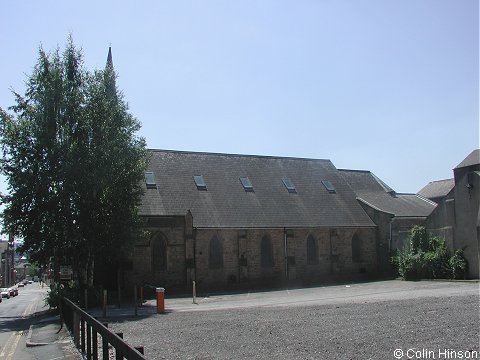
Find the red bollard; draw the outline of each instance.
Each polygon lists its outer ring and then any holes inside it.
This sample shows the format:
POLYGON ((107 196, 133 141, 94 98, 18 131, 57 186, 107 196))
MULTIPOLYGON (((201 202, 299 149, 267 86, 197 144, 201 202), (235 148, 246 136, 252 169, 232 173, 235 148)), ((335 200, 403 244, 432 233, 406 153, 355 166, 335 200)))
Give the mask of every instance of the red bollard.
POLYGON ((156 288, 157 306, 157 312, 158 314, 162 314, 165 313, 165 302, 164 295, 165 289, 163 288, 156 288))

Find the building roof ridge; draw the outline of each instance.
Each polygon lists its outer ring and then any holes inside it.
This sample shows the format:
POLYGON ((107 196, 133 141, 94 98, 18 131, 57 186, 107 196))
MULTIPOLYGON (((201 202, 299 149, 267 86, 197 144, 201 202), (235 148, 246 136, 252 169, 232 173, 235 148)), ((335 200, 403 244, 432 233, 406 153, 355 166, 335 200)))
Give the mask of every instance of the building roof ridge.
POLYGON ((175 150, 167 149, 158 149, 148 148, 147 151, 154 152, 172 153, 185 154, 199 155, 216 156, 239 157, 250 158, 257 158, 276 159, 297 160, 308 161, 333 162, 329 159, 312 158, 296 157, 283 156, 269 155, 248 154, 230 153, 210 152, 200 151, 175 150))
POLYGON ((430 181, 429 184, 440 182, 442 182, 451 181, 455 179, 453 178, 448 178, 446 179, 442 179, 430 181))
POLYGON ((371 173, 371 171, 369 170, 353 169, 342 169, 344 168, 340 169, 340 168, 336 170, 340 171, 345 172, 350 172, 367 173, 371 173))

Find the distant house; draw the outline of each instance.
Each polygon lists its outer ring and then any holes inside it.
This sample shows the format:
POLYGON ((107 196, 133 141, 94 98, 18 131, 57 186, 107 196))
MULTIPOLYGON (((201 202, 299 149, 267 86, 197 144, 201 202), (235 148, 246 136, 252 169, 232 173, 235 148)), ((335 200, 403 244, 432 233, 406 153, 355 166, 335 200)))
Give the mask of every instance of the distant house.
POLYGON ((479 210, 480 186, 480 150, 476 149, 469 154, 460 164, 453 169, 454 175, 454 179, 430 183, 418 193, 429 194, 427 193, 436 194, 436 201, 438 205, 426 221, 426 226, 429 231, 446 239, 448 247, 452 250, 460 249, 464 249, 464 254, 469 263, 469 272, 468 276, 471 278, 479 278, 480 208, 479 210), (451 185, 453 180, 453 188, 451 185))
POLYGON ((244 286, 275 286, 288 281, 302 284, 343 279, 355 279, 376 276, 388 270, 389 248, 407 227, 425 219, 434 207, 434 203, 420 196, 397 194, 369 171, 337 170, 330 160, 155 150, 150 150, 152 156, 148 170, 145 174, 144 193, 139 213, 146 220, 149 237, 135 245, 131 265, 125 273, 124 281, 127 285, 147 283, 172 289, 190 286, 193 280, 203 289, 237 288, 244 286))

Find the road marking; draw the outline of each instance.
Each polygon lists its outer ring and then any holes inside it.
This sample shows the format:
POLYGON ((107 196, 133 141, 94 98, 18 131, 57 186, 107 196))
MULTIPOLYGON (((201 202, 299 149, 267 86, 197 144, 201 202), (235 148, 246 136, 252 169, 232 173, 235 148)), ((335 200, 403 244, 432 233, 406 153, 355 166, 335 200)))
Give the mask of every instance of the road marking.
POLYGON ((30 303, 25 310, 22 315, 22 318, 26 318, 27 316, 32 314, 32 312, 31 311, 34 305, 33 303, 30 303))
POLYGON ((16 336, 15 340, 11 347, 11 350, 6 358, 7 359, 12 359, 13 356, 17 348, 19 341, 21 337, 21 335, 17 333, 16 336))
POLYGON ((12 332, 12 333, 8 339, 0 354, 0 358, 7 356, 7 358, 13 354, 15 350, 18 343, 18 340, 20 337, 16 332, 12 332))
POLYGON ((15 335, 15 333, 12 333, 8 340, 6 341, 5 345, 2 349, 2 352, 0 354, 0 358, 5 356, 6 350, 7 350, 9 346, 11 341, 15 335))

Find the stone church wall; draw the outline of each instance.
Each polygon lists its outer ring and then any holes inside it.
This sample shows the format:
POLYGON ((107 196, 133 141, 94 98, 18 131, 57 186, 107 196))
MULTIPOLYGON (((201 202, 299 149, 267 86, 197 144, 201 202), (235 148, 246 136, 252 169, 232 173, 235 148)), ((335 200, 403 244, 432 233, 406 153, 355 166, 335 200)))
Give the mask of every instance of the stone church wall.
POLYGON ((190 231, 185 229, 184 223, 178 222, 167 224, 162 224, 149 228, 150 238, 137 243, 132 254, 132 270, 125 272, 128 286, 148 284, 157 287, 164 287, 172 290, 188 292, 195 278, 199 291, 208 291, 254 287, 276 287, 288 283, 297 284, 309 284, 335 281, 335 279, 351 279, 373 275, 377 269, 376 228, 299 229, 197 229, 190 231), (161 270, 155 269, 154 244, 161 237, 166 243, 165 267, 161 270), (310 236, 315 245, 309 249, 315 252, 313 257, 307 253, 307 240, 310 236), (358 254, 354 255, 353 238, 360 242, 357 250, 358 254), (269 249, 270 255, 266 257, 264 249, 269 249), (221 254, 215 258, 215 252, 220 250, 221 254))

